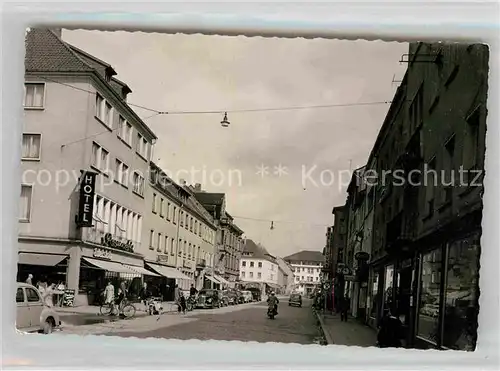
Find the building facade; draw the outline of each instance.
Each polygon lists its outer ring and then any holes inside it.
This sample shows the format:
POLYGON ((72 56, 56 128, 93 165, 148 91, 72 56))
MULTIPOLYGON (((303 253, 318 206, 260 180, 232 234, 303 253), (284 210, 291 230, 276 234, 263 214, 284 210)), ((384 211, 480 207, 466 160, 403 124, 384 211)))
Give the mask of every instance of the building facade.
POLYGON ((320 287, 322 280, 322 272, 325 260, 325 258, 321 251, 311 251, 305 250, 283 258, 292 268, 294 272, 294 286, 293 291, 305 295, 309 295, 313 293, 313 291, 320 287))
POLYGON ((356 235, 360 230, 364 232, 360 244, 369 268, 366 321, 375 327, 386 309, 399 316, 404 325, 406 347, 470 350, 474 349, 477 337, 478 295, 478 276, 481 227, 486 121, 486 106, 489 51, 485 45, 411 43, 407 56, 408 70, 397 91, 368 160, 367 168, 375 169, 377 182, 373 189, 373 200, 369 199, 370 192, 352 188, 349 194, 349 236, 356 235), (364 215, 365 225, 359 223, 358 215, 364 215), (363 202, 354 202, 358 193, 363 202), (366 231, 372 225, 371 237, 366 231))
POLYGON ((204 273, 213 266, 214 247, 217 228, 212 217, 198 202, 188 187, 177 184, 170 178, 155 164, 151 162, 149 182, 146 187, 145 198, 148 207, 143 228, 143 253, 147 265, 162 276, 162 279, 154 278, 150 280, 153 286, 168 287, 168 298, 172 297, 175 283, 183 290, 188 290, 191 285, 195 285, 199 289, 204 287, 204 273))
POLYGON ((281 291, 282 288, 279 284, 279 266, 276 258, 270 254, 268 252, 263 246, 256 244, 252 239, 245 239, 242 255, 240 260, 239 277, 242 284, 253 283, 259 284, 262 293, 266 293, 270 291, 281 291))
POLYGON ((215 266, 215 271, 217 275, 217 279, 222 282, 224 286, 234 287, 239 276, 239 267, 243 246, 242 239, 243 231, 235 224, 232 216, 227 212, 225 194, 221 193, 211 193, 203 191, 200 184, 196 184, 190 187, 191 190, 200 204, 212 215, 218 228, 216 237, 215 266))
POLYGON ((144 272, 141 240, 144 206, 145 176, 148 172, 149 161, 156 136, 127 104, 127 95, 131 90, 127 85, 114 77, 116 73, 110 65, 62 41, 59 30, 34 29, 27 32, 24 105, 25 113, 22 149, 22 178, 19 223, 19 259, 18 280, 24 281, 29 273, 33 273, 35 282, 39 280, 63 283, 75 292, 75 302, 86 303, 96 297, 107 280, 140 278, 144 272), (92 215, 85 215, 86 220, 77 220, 81 213, 81 186, 88 178, 90 182, 85 211, 93 210, 92 215))
POLYGON ((276 261, 277 261, 280 274, 278 280, 278 285, 282 294, 288 295, 292 292, 295 278, 294 273, 291 266, 280 257, 276 257, 276 261))

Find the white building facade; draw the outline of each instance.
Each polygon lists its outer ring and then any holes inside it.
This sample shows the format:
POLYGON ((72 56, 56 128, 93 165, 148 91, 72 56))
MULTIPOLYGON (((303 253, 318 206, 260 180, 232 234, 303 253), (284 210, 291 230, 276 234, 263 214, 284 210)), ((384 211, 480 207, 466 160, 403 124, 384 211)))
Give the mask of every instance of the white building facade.
POLYGON ((144 272, 141 241, 145 206, 145 181, 153 146, 156 136, 127 104, 126 98, 130 90, 127 85, 113 77, 117 73, 108 64, 62 41, 58 32, 42 29, 30 29, 27 39, 22 156, 22 177, 19 217, 19 280, 25 280, 28 273, 34 274, 34 283, 38 280, 63 283, 75 292, 75 301, 84 304, 96 296, 106 281, 140 278, 144 272), (76 219, 80 210, 81 170, 97 174, 93 195, 92 226, 79 227, 76 219))
POLYGON ((305 295, 309 295, 320 286, 322 279, 322 270, 324 263, 324 257, 321 251, 309 251, 302 251, 284 258, 285 261, 290 264, 294 273, 294 280, 293 291, 305 295))

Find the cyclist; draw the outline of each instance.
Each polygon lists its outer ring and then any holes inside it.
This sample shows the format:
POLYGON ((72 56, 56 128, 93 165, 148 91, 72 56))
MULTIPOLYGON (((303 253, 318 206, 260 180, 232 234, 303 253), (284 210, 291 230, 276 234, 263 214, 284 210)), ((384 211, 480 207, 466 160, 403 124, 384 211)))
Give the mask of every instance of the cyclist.
POLYGON ((125 281, 122 281, 118 290, 118 296, 115 302, 115 304, 118 310, 118 315, 123 315, 121 305, 124 299, 125 300, 126 299, 127 291, 126 285, 125 281))

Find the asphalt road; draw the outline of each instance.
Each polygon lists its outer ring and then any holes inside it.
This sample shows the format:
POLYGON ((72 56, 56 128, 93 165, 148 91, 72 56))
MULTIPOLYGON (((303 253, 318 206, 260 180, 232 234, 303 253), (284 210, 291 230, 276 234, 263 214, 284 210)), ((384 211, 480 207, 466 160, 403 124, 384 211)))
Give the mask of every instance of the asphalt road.
POLYGON ((302 308, 288 306, 288 300, 282 300, 278 308, 279 315, 273 320, 267 318, 267 305, 263 303, 251 305, 246 308, 223 313, 212 312, 203 314, 204 310, 200 309, 190 317, 191 321, 158 328, 142 332, 138 329, 132 332, 115 332, 104 335, 145 338, 151 337, 158 338, 190 340, 188 339, 211 340, 245 341, 311 344, 317 342, 319 335, 319 330, 317 326, 315 317, 310 306, 310 301, 305 301, 302 308))

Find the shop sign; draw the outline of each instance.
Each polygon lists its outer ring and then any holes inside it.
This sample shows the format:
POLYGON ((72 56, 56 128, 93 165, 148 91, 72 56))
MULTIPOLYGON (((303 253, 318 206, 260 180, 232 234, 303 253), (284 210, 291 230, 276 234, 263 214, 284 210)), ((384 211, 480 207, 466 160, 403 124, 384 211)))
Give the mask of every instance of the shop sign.
POLYGON ((355 254, 355 258, 356 260, 367 261, 369 260, 369 254, 366 252, 360 251, 355 254))
POLYGON ((88 171, 82 171, 82 179, 80 189, 79 198, 79 208, 76 223, 79 227, 92 227, 93 218, 92 220, 94 201, 95 189, 96 173, 88 171))
POLYGON ((112 259, 112 255, 111 252, 108 251, 103 249, 95 248, 93 252, 93 256, 99 258, 111 260, 112 259))
POLYGON ((111 233, 106 233, 104 237, 101 238, 101 244, 108 247, 117 249, 129 252, 133 252, 133 244, 131 240, 126 240, 128 241, 124 242, 114 239, 113 238, 111 233))

